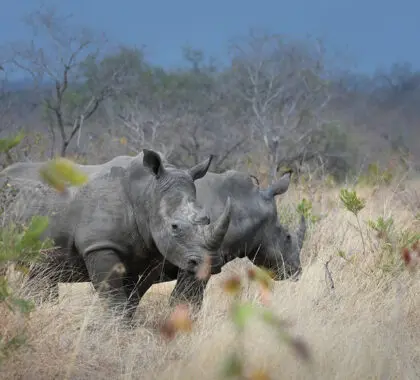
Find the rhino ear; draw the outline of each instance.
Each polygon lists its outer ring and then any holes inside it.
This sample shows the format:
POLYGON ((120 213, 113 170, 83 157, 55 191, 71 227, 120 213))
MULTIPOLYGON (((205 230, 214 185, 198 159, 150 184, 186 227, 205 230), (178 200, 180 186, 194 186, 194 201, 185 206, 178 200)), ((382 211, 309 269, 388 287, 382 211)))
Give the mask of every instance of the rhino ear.
POLYGON ((275 182, 268 188, 264 190, 261 190, 260 192, 263 198, 267 200, 272 200, 276 195, 280 195, 286 192, 289 188, 292 171, 293 170, 290 170, 285 173, 282 176, 279 180, 275 182))
POLYGON ((189 169, 189 173, 194 181, 203 177, 207 172, 214 157, 213 155, 210 155, 207 159, 189 169))
POLYGON ((151 171, 154 176, 159 177, 164 173, 164 169, 161 158, 160 158, 159 154, 154 151, 146 149, 143 149, 143 165, 151 171))

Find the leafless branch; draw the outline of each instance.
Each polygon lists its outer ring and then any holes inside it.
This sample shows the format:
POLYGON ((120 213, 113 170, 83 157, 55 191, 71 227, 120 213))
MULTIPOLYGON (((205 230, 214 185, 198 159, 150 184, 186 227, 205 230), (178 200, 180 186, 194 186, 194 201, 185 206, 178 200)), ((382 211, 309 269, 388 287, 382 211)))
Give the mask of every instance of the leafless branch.
POLYGON ((325 264, 324 263, 325 275, 325 280, 327 284, 332 289, 336 288, 335 287, 331 272, 330 271, 328 267, 329 264, 332 259, 332 257, 331 256, 325 264))

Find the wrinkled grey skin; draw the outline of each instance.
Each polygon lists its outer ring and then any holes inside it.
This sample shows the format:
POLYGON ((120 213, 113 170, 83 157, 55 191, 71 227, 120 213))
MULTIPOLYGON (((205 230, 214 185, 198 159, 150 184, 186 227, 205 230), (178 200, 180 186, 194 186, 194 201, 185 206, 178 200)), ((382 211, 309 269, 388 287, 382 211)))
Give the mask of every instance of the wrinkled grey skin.
MULTIPOLYGON (((33 214, 50 215, 50 226, 44 237, 51 237, 63 251, 50 259, 69 270, 54 279, 56 285, 60 282, 91 281, 98 292, 107 291, 112 305, 120 310, 126 306, 125 315, 131 317, 141 297, 153 283, 157 282, 163 266, 167 264, 181 269, 194 277, 207 254, 211 256, 213 273, 220 272, 221 263, 218 251, 229 225, 231 205, 229 199, 224 209, 212 223, 204 209, 197 202, 194 182, 205 175, 211 162, 210 158, 188 170, 182 170, 168 164, 164 165, 158 153, 143 149, 142 161, 131 158, 130 163, 124 167, 116 167, 92 176, 86 184, 63 195, 36 181, 8 178, 18 189, 26 186, 26 190, 32 189, 41 194, 40 202, 26 203, 22 212, 15 212, 21 202, 15 201, 5 213, 17 217, 18 221, 27 221, 33 214), (138 285, 139 274, 147 277, 138 285), (100 286, 106 282, 106 289, 100 286), (114 270, 119 266, 123 271, 114 270)), ((20 200, 28 200, 27 192, 20 200)))
MULTIPOLYGON (((197 199, 210 213, 210 219, 213 220, 220 211, 228 196, 232 201, 232 213, 231 222, 221 247, 225 263, 237 258, 247 257, 255 264, 270 270, 274 273, 276 280, 282 280, 288 277, 297 280, 301 272, 300 252, 302 248, 307 226, 305 219, 302 215, 297 231, 293 233, 279 223, 275 201, 275 196, 285 193, 289 188, 291 172, 286 173, 276 182, 266 189, 261 189, 253 183, 250 175, 239 171, 230 170, 219 174, 210 172, 204 177, 196 182, 197 194, 197 199)), ((198 281, 184 271, 176 272, 167 268, 164 281, 174 280, 177 276, 178 280, 171 296, 171 303, 186 300, 200 306, 207 281, 198 281)))

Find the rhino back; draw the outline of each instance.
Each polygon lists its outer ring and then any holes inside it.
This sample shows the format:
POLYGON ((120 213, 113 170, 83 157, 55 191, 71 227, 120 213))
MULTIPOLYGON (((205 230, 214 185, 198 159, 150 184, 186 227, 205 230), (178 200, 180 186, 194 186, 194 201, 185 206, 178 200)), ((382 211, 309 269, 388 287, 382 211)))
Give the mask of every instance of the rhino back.
MULTIPOLYGON (((46 162, 18 162, 13 164, 12 164, 5 168, 0 173, 0 178, 3 179, 0 183, 0 187, 3 183, 5 178, 17 178, 29 180, 41 181, 39 171, 46 162)), ((123 167, 128 167, 132 160, 139 157, 142 158, 142 152, 137 156, 117 156, 104 163, 95 165, 87 165, 74 163, 75 167, 89 176, 95 175, 103 171, 107 171, 114 166, 123 167)))
POLYGON ((43 236, 52 238, 57 241, 67 241, 69 235, 63 236, 61 228, 60 217, 72 198, 73 192, 60 193, 48 186, 38 181, 25 180, 18 178, 13 179, 8 179, 1 190, 1 198, 3 211, 2 226, 6 225, 10 223, 27 224, 33 216, 45 216, 49 217, 49 225, 43 236))
POLYGON ((30 180, 39 180, 39 170, 43 164, 42 162, 17 162, 3 169, 0 173, 0 177, 5 178, 5 177, 14 178, 18 178, 30 180))

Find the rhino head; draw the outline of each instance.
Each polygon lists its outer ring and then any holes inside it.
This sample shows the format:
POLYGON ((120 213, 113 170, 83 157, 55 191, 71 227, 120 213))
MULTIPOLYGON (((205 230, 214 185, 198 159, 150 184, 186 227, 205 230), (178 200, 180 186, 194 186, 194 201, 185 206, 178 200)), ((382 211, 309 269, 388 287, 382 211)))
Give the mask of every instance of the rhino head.
MULTIPOLYGON (((211 260, 211 273, 218 273, 223 263, 219 250, 229 226, 231 215, 231 203, 229 198, 221 215, 212 224, 206 211, 197 203, 195 181, 206 174, 212 160, 213 156, 194 166, 189 169, 181 169, 163 162, 159 154, 154 151, 143 149, 143 166, 151 176, 151 180, 147 182, 146 193, 141 195, 147 216, 148 229, 154 244, 164 257, 172 264, 191 273, 196 273, 208 254, 211 260), (147 199, 146 204, 143 199, 147 199)), ((136 187, 131 186, 131 192, 136 191, 136 187)))
POLYGON ((287 227, 280 224, 278 220, 277 209, 275 201, 275 196, 285 193, 289 188, 291 172, 289 171, 267 189, 260 190, 260 194, 266 205, 270 206, 270 213, 272 217, 272 223, 266 226, 262 239, 262 252, 257 253, 253 261, 256 265, 264 267, 272 272, 276 280, 281 280, 287 277, 297 280, 300 276, 302 268, 301 266, 300 255, 304 240, 307 226, 305 217, 302 215, 296 232, 291 232, 287 227))

